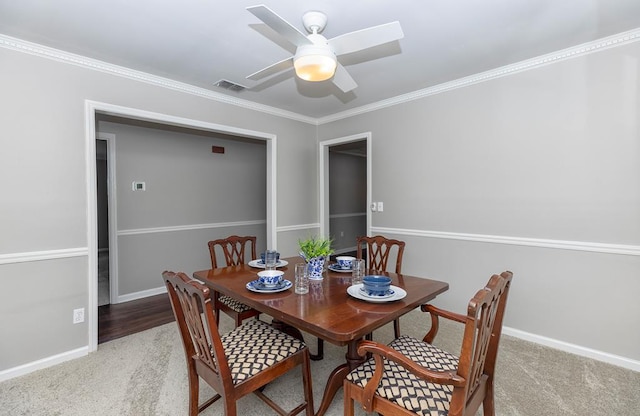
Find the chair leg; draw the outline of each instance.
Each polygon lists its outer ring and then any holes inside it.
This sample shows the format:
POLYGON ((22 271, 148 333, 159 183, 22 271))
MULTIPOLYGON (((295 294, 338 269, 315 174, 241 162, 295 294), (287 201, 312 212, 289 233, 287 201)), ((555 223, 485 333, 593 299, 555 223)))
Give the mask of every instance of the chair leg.
POLYGON ((486 389, 485 397, 483 401, 483 416, 495 416, 494 390, 492 381, 488 381, 486 389))
POLYGON ((394 321, 394 334, 396 339, 400 337, 400 323, 399 318, 395 320, 394 321))
POLYGON ((220 310, 217 304, 217 299, 214 298, 213 303, 213 309, 215 317, 216 323, 216 325, 219 325, 220 317, 220 310))
POLYGON ((307 404, 306 411, 306 416, 313 416, 315 411, 314 407, 313 398, 312 381, 310 365, 310 360, 309 362, 310 355, 308 349, 305 353, 305 358, 301 364, 302 368, 303 377, 304 391, 305 400, 307 404))
POLYGON ((199 377, 195 370, 193 360, 188 365, 188 372, 189 394, 189 416, 197 416, 199 412, 198 399, 199 401, 199 377))
POLYGON ((354 416, 354 402, 351 397, 351 393, 348 381, 345 381, 343 388, 343 416, 354 416))

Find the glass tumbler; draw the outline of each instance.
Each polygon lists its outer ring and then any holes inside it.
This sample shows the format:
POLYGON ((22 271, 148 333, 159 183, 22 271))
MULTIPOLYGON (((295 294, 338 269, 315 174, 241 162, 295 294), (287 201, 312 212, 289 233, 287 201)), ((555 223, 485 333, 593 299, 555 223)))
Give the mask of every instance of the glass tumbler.
POLYGON ((273 250, 266 250, 265 253, 265 270, 274 270, 276 269, 277 259, 277 251, 273 250))
POLYGON ((365 260, 363 259, 358 259, 352 262, 352 285, 359 284, 363 282, 363 278, 365 274, 365 260))
POLYGON ((307 294, 309 291, 309 278, 307 268, 307 263, 296 263, 295 266, 295 286, 294 290, 296 294, 307 294))

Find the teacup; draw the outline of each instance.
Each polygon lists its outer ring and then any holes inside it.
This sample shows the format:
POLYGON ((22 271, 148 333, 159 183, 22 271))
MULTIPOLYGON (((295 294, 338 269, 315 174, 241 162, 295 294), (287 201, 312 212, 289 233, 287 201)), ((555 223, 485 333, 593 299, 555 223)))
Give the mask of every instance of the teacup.
POLYGON ((363 288, 367 295, 372 296, 383 296, 388 292, 390 288, 391 278, 386 276, 376 275, 368 275, 363 277, 363 288))
POLYGON ((337 256, 336 259, 338 266, 342 269, 351 269, 353 263, 356 259, 355 257, 349 256, 337 256))
POLYGON ((282 277, 285 271, 277 270, 266 270, 258 272, 259 282, 268 288, 275 287, 282 282, 282 277))

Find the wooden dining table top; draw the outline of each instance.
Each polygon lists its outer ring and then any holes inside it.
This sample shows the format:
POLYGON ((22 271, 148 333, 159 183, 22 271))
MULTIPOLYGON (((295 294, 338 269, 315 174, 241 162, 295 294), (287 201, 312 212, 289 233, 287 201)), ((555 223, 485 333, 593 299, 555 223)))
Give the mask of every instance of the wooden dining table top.
MULTIPOLYGON (((351 273, 344 273, 328 270, 322 280, 310 281, 309 294, 296 294, 293 287, 282 292, 270 293, 258 293, 247 289, 247 284, 257 279, 257 273, 260 269, 245 264, 236 266, 198 271, 192 275, 211 289, 230 296, 276 319, 337 345, 345 345, 359 339, 421 305, 428 302, 448 289, 448 283, 431 279, 387 272, 374 273, 389 276, 392 280, 391 285, 404 289, 407 294, 403 299, 386 302, 371 302, 352 297, 347 291, 351 284, 351 273)), ((278 269, 284 271, 284 278, 294 283, 294 264, 303 260, 299 257, 284 258, 289 264, 278 269)))

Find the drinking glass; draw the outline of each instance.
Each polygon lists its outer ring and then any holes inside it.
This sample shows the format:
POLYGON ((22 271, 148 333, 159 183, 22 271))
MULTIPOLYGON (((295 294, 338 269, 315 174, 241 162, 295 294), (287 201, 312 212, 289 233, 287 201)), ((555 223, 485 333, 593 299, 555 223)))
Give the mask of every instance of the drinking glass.
POLYGON ((295 266, 295 288, 294 290, 296 294, 307 294, 309 291, 309 278, 307 268, 307 263, 296 263, 295 266))
POLYGON ((265 270, 274 270, 276 269, 277 259, 277 251, 273 250, 266 250, 265 253, 265 270))
POLYGON ((352 285, 362 283, 362 280, 365 274, 365 260, 363 259, 358 259, 353 261, 352 266, 352 285))

